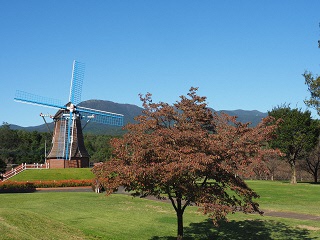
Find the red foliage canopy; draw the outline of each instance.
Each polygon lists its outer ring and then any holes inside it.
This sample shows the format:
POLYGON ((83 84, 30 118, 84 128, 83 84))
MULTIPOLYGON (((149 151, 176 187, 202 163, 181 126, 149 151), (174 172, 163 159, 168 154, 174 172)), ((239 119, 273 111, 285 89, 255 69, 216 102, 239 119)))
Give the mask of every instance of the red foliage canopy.
POLYGON ((114 157, 109 161, 104 163, 93 170, 98 180, 102 183, 108 194, 112 192, 120 186, 124 186, 127 191, 132 191, 134 195, 144 196, 151 195, 161 198, 165 196, 170 199, 179 219, 188 204, 196 204, 215 221, 225 217, 227 213, 241 210, 245 212, 260 211, 257 203, 252 200, 259 196, 239 177, 250 174, 249 168, 253 164, 258 164, 266 154, 272 154, 274 150, 267 149, 265 144, 271 138, 276 126, 271 124, 271 118, 266 118, 256 127, 250 128, 248 123, 244 124, 237 121, 236 117, 232 117, 225 114, 219 115, 212 113, 207 107, 206 98, 196 95, 197 88, 191 88, 187 96, 181 96, 179 101, 172 105, 165 103, 152 103, 151 94, 140 96, 144 107, 143 115, 136 117, 136 124, 128 124, 125 128, 129 131, 122 139, 113 139, 114 157))

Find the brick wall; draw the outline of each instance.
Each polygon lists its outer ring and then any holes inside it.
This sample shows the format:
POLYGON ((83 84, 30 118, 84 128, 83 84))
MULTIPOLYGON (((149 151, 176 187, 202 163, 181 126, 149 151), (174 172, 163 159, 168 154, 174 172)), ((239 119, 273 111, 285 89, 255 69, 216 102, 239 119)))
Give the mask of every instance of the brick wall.
POLYGON ((57 159, 47 159, 47 163, 49 163, 49 168, 85 168, 89 167, 89 158, 82 158, 80 159, 73 159, 69 160, 57 159))

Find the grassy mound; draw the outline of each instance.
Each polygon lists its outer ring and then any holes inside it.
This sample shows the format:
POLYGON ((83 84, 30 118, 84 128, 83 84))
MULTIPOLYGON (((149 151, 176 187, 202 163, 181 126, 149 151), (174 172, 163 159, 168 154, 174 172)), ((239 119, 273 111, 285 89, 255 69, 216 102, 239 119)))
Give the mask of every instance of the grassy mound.
POLYGON ((30 192, 35 191, 36 188, 46 188, 67 187, 88 186, 92 186, 92 180, 94 176, 89 168, 75 168, 71 169, 39 169, 27 170, 15 176, 7 181, 0 183, 0 193, 4 193, 13 192, 17 193, 20 192, 30 192))
POLYGON ((93 179, 94 177, 93 173, 91 172, 91 168, 67 168, 65 169, 42 169, 26 170, 10 179, 12 181, 49 181, 53 180, 57 181, 62 180, 82 180, 93 179))

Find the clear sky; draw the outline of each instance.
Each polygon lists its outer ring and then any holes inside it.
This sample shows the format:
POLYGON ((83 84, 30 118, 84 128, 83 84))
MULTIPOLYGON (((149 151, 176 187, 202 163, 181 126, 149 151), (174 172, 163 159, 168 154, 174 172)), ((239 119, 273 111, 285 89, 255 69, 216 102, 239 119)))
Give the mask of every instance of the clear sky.
POLYGON ((302 76, 305 70, 320 74, 320 51, 316 42, 320 39, 320 0, 270 0, 266 1, 210 0, 195 1, 183 0, 126 0, 113 1, 103 0, 87 1, 81 0, 0 0, 0 108, 0 121, 23 126, 34 126, 44 123, 39 113, 55 113, 54 109, 13 102, 16 89, 52 98, 60 99, 67 103, 72 69, 72 61, 75 59, 86 64, 86 69, 81 100, 98 99, 141 106, 138 94, 152 92, 154 102, 162 101, 172 103, 179 99, 179 95, 185 95, 191 86, 199 87, 198 95, 207 96, 208 105, 217 110, 233 110, 237 109, 267 111, 284 103, 290 103, 292 107, 306 108, 303 102, 309 95, 302 76))

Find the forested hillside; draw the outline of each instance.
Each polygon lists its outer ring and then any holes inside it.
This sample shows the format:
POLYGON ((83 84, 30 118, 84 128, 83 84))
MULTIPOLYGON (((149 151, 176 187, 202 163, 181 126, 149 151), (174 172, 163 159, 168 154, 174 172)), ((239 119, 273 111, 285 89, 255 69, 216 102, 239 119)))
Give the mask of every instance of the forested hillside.
MULTIPOLYGON (((110 101, 98 100, 90 100, 79 103, 79 106, 110 112, 118 113, 124 115, 124 125, 130 122, 134 122, 134 118, 139 115, 140 115, 143 109, 135 105, 129 104, 123 104, 115 103, 110 101)), ((267 113, 263 113, 255 110, 251 111, 247 110, 219 110, 218 113, 224 112, 232 116, 237 116, 239 121, 245 123, 250 122, 252 126, 256 126, 261 120, 263 118, 267 116, 267 113)), ((111 135, 115 136, 122 135, 124 132, 121 127, 118 127, 107 125, 95 123, 90 123, 84 128, 84 133, 100 134, 107 135, 111 135)), ((42 124, 42 125, 30 127, 22 127, 14 125, 11 125, 11 129, 18 130, 34 131, 43 132, 48 132, 46 124, 42 124)), ((48 123, 49 127, 52 131, 54 125, 52 121, 48 120, 49 124, 48 123)), ((211 109, 213 111, 217 110, 211 109)))

